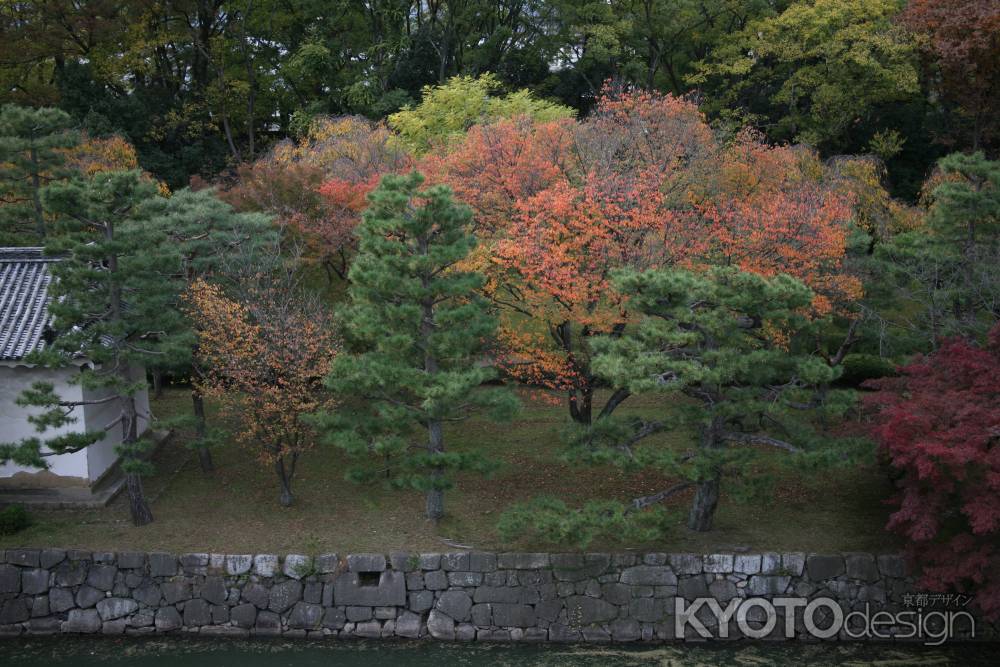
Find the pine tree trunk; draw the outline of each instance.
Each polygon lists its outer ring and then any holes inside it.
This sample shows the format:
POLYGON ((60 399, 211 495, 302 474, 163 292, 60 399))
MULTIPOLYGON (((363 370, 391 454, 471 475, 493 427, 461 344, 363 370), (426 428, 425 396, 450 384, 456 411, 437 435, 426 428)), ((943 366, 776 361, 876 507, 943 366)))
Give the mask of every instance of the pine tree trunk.
POLYGON ((153 516, 150 508, 145 498, 141 475, 134 473, 126 473, 126 482, 130 506, 130 512, 134 526, 143 526, 153 522, 153 516))
MULTIPOLYGON (((702 532, 710 530, 712 526, 715 511, 718 503, 721 474, 721 470, 714 470, 713 476, 699 481, 689 516, 688 527, 692 530, 702 532)), ((703 430, 701 446, 703 450, 712 450, 722 446, 719 436, 722 426, 722 419, 713 416, 703 430)))
POLYGON ((152 370, 153 395, 154 399, 158 399, 162 398, 163 389, 162 380, 162 372, 157 369, 152 370))
POLYGON ((719 497, 720 479, 717 477, 712 479, 700 482, 698 485, 689 516, 688 527, 692 530, 701 532, 710 531, 719 497))
POLYGON ((134 446, 138 439, 137 416, 134 396, 126 396, 124 400, 124 422, 125 429, 123 443, 123 455, 125 459, 126 483, 129 499, 132 521, 135 526, 143 526, 153 522, 153 515, 145 497, 141 476, 139 473, 129 470, 128 462, 135 460, 137 454, 134 446))
MULTIPOLYGON (((436 522, 444 516, 443 491, 439 488, 430 488, 426 494, 426 512, 427 518, 436 522)), ((429 452, 433 455, 443 454, 444 448, 442 429, 439 421, 433 420, 428 423, 429 439, 429 452)), ((432 467, 430 473, 431 481, 434 485, 438 484, 443 476, 443 471, 441 467, 432 467)))
POLYGON ((196 389, 192 391, 192 403, 195 420, 196 437, 199 443, 197 448, 201 470, 206 473, 214 471, 214 465, 211 452, 205 443, 206 429, 206 423, 204 403, 204 398, 200 391, 196 389))

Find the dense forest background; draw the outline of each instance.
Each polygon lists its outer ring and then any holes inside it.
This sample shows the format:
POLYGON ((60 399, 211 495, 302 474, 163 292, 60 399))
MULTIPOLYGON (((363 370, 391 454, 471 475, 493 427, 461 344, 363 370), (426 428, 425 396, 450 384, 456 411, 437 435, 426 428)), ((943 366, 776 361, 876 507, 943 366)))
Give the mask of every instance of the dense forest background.
POLYGON ((752 124, 773 142, 808 143, 826 157, 847 154, 873 154, 885 161, 890 192, 912 202, 937 158, 956 150, 981 150, 994 157, 997 145, 1000 62, 1000 11, 992 0, 456 0, 40 0, 24 2, 5 0, 0 7, 0 103, 57 107, 69 113, 90 137, 120 136, 136 147, 140 165, 172 188, 184 187, 194 175, 213 181, 261 155, 280 139, 303 136, 315 116, 355 114, 377 119, 420 101, 424 86, 442 84, 454 76, 492 73, 507 91, 527 89, 535 96, 570 106, 585 117, 607 80, 692 97, 720 130, 752 124))

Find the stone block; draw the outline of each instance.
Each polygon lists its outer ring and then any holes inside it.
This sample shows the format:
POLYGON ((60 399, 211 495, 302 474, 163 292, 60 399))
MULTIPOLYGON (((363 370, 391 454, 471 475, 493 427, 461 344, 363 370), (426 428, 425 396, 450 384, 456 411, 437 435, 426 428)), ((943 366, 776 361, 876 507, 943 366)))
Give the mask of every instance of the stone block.
POLYGON ((170 632, 180 629, 182 625, 182 620, 180 615, 176 608, 172 607, 164 607, 157 610, 155 614, 154 625, 156 630, 160 632, 170 632))
POLYGON ((190 580, 186 578, 179 578, 177 579, 163 582, 159 587, 167 604, 175 604, 192 598, 192 585, 190 580))
POLYGON ((681 554, 670 554, 668 557, 671 567, 676 575, 687 575, 698 574, 702 573, 703 561, 702 557, 694 554, 683 553, 681 554))
POLYGON ((571 626, 583 626, 610 621, 618 616, 618 607, 600 599, 577 595, 566 598, 565 602, 567 617, 571 626))
POLYGON ((228 596, 228 592, 223 577, 219 576, 207 576, 200 588, 200 597, 212 604, 217 605, 221 605, 225 604, 228 596))
POLYGON ((188 628, 206 625, 212 624, 211 613, 211 607, 208 602, 199 598, 195 598, 184 603, 183 618, 183 624, 188 628))
POLYGON ((287 576, 296 579, 300 579, 313 573, 314 569, 312 560, 309 556, 298 554, 290 554, 285 557, 283 564, 283 573, 287 576))
POLYGON ((483 578, 483 574, 479 572, 467 572, 453 571, 447 573, 448 581, 450 586, 465 587, 472 587, 479 586, 482 582, 483 578))
POLYGON ((0 594, 11 593, 15 594, 20 592, 21 572, 21 568, 12 565, 0 564, 0 594))
POLYGON ((44 569, 50 569, 65 560, 66 556, 66 551, 61 549, 44 549, 40 551, 39 561, 40 567, 44 569))
POLYGON ((738 554, 734 556, 733 572, 744 574, 758 574, 761 570, 761 555, 757 554, 738 554))
POLYGON ((44 569, 28 569, 21 572, 21 594, 36 595, 44 593, 49 589, 49 582, 50 574, 48 570, 44 569))
POLYGON ((254 605, 259 609, 264 609, 268 607, 270 600, 270 592, 268 588, 256 582, 250 582, 245 585, 242 591, 241 598, 254 605))
POLYGON ((40 551, 36 549, 8 549, 6 552, 6 562, 12 564, 24 567, 31 567, 36 568, 40 566, 40 551))
POLYGON ((810 579, 815 582, 820 582, 840 576, 846 572, 845 564, 843 556, 839 555, 814 555, 807 556, 806 563, 806 571, 810 579))
POLYGON ((363 578, 360 572, 347 572, 338 576, 334 583, 335 590, 334 599, 338 605, 385 606, 404 606, 406 601, 405 573, 389 570, 385 570, 379 574, 377 582, 372 581, 367 577, 363 578))
POLYGON ((504 627, 530 627, 535 625, 536 619, 534 608, 530 605, 501 603, 491 604, 493 625, 504 627))
POLYGON ((260 611, 257 616, 254 628, 254 633, 261 636, 275 636, 281 633, 281 621, 280 617, 277 613, 269 611, 260 611))
POLYGON ((279 561, 277 555, 271 554, 259 554, 254 556, 252 569, 253 573, 260 577, 269 578, 274 577, 278 570, 279 561))
POLYGON ((318 604, 314 604, 303 602, 297 602, 293 608, 288 620, 288 626, 292 628, 305 629, 320 629, 324 613, 324 609, 318 604))
POLYGON ((289 580, 278 583, 272 586, 269 593, 269 598, 268 609, 273 612, 280 613, 289 609, 297 602, 301 600, 303 587, 300 581, 294 580, 289 580))
POLYGON ((663 585, 677 585, 677 578, 671 568, 666 566, 657 566, 641 565, 628 568, 623 571, 621 575, 621 584, 648 586, 663 585))
POLYGON ((470 620, 471 616, 472 599, 469 594, 463 591, 445 591, 437 600, 435 607, 455 621, 464 622, 470 620))
POLYGON ((750 577, 747 589, 751 596, 767 596, 767 597, 784 595, 787 591, 791 578, 787 576, 771 575, 755 575, 750 577))
POLYGON ((82 561, 68 560, 62 562, 55 568, 54 575, 55 585, 62 587, 74 587, 82 584, 86 579, 89 566, 87 561, 82 561))
POLYGON ((471 552, 469 555, 469 570, 473 572, 491 572, 497 570, 497 558, 496 554, 485 552, 471 552))
POLYGON ((107 598, 98 602, 96 605, 97 610, 102 620, 107 621, 118 619, 133 613, 138 610, 138 603, 132 599, 126 598, 107 598))
POLYGON ((638 621, 634 619, 617 619, 611 623, 610 630, 613 641, 618 642, 631 642, 639 640, 641 635, 641 629, 638 621))
POLYGON ((905 560, 902 556, 894 554, 885 554, 877 556, 877 562, 878 568, 883 576, 901 578, 907 576, 907 569, 905 560))
POLYGON ((348 621, 353 622, 367 621, 373 617, 373 611, 371 607, 363 606, 348 606, 346 609, 346 617, 348 621))
POLYGON ((149 562, 151 576, 156 577, 167 577, 177 575, 177 559, 171 554, 158 552, 149 554, 148 558, 149 562))
POLYGON ((102 626, 102 622, 99 614, 96 609, 75 609, 69 611, 66 623, 63 627, 64 632, 74 633, 89 634, 99 632, 102 626))
POLYGON ((453 620, 442 612, 433 609, 428 616, 427 625, 428 632, 434 639, 451 640, 455 639, 455 625, 453 620))
POLYGON ((145 568, 146 564, 146 554, 143 552, 122 552, 118 554, 118 566, 122 569, 135 569, 140 570, 145 568))
POLYGON ((0 605, 0 625, 9 625, 26 621, 31 617, 27 599, 23 598, 13 598, 2 602, 0 605))
POLYGON ((733 563, 734 559, 732 554, 706 554, 703 558, 703 571, 706 573, 718 573, 727 574, 733 572, 733 563))
POLYGON ((469 553, 465 552, 457 552, 455 553, 446 553, 441 555, 441 568, 448 572, 455 571, 468 571, 470 567, 471 558, 469 553))
POLYGON ((870 554, 850 554, 845 557, 846 573, 852 579, 868 583, 878 580, 879 576, 878 570, 874 556, 870 554))
POLYGON ((786 553, 782 554, 782 574, 793 576, 801 576, 804 570, 805 558, 805 553, 793 552, 795 553, 786 553))
POLYGON ((334 553, 328 553, 317 556, 315 564, 316 571, 321 574, 327 574, 337 572, 339 568, 340 562, 338 554, 334 553))
POLYGON ((182 570, 187 574, 194 575, 206 575, 209 563, 209 553, 187 553, 181 555, 178 559, 182 570))
POLYGON ((240 575, 249 573, 253 565, 253 556, 248 554, 243 554, 239 555, 226 555, 225 562, 226 573, 232 576, 240 575))
POLYGON ((116 575, 118 571, 116 566, 112 565, 95 565, 90 568, 87 576, 86 583, 92 587, 104 591, 110 591, 114 585, 116 575))
POLYGON ((434 595, 432 591, 425 590, 423 591, 414 591, 409 594, 409 603, 408 608, 412 611, 418 613, 429 610, 434 605, 434 595))
POLYGON ((347 564, 349 572, 381 572, 386 570, 386 560, 384 554, 370 553, 364 553, 360 554, 352 554, 347 556, 347 564))
POLYGON ((419 569, 419 556, 413 552, 401 551, 392 551, 389 556, 389 564, 392 569, 406 573, 415 571, 419 569))
POLYGON ((83 608, 89 608, 94 606, 98 601, 103 600, 106 596, 104 592, 89 586, 85 585, 79 588, 76 595, 76 606, 83 608))
POLYGON ((504 553, 498 555, 498 567, 502 569, 541 569, 549 567, 550 563, 549 554, 545 553, 504 553))
POLYGON ((54 588, 49 591, 49 603, 50 613, 61 613, 70 609, 76 606, 73 593, 71 589, 63 588, 54 588))
POLYGON ((395 626, 394 631, 397 636, 407 638, 419 638, 421 629, 421 617, 414 613, 410 612, 404 611, 395 619, 395 626))
POLYGON ((253 627, 255 623, 257 614, 257 607, 249 603, 242 603, 232 608, 230 612, 230 619, 236 626, 248 629, 253 627))
POLYGON ((419 555, 419 566, 421 570, 436 570, 440 569, 441 555, 437 553, 425 553, 419 555))

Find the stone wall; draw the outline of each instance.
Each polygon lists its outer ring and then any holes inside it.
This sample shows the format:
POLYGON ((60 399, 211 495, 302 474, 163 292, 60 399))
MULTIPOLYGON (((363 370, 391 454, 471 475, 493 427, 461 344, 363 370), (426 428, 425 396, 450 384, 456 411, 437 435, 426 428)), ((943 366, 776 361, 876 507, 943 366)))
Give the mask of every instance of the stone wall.
MULTIPOLYGON (((651 641, 676 639, 677 602, 711 597, 724 608, 735 598, 828 597, 837 600, 845 612, 868 605, 872 610, 900 609, 913 590, 902 559, 896 555, 772 553, 752 554, 565 554, 521 553, 369 554, 304 556, 137 553, 107 553, 52 549, 0 551, 0 636, 70 633, 143 634, 185 632, 225 636, 412 638, 430 637, 443 640, 578 641, 651 641)), ((697 616, 716 637, 715 618, 703 607, 697 616)), ((687 625, 681 634, 697 639, 695 628, 687 625)), ((734 619, 730 636, 741 634, 734 619)))

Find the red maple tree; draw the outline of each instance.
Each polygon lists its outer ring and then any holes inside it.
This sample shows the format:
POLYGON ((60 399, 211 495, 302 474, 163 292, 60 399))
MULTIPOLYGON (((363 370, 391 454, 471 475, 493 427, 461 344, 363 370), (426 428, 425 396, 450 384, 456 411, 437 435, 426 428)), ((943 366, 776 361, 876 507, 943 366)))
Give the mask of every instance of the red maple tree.
POLYGON ((910 556, 922 567, 921 585, 931 590, 952 590, 974 594, 977 605, 991 618, 1000 617, 1000 324, 992 329, 985 348, 960 339, 947 340, 935 353, 917 359, 902 369, 899 377, 869 381, 868 386, 878 390, 865 401, 877 410, 873 433, 894 468, 901 473, 888 528, 906 537, 910 556))

